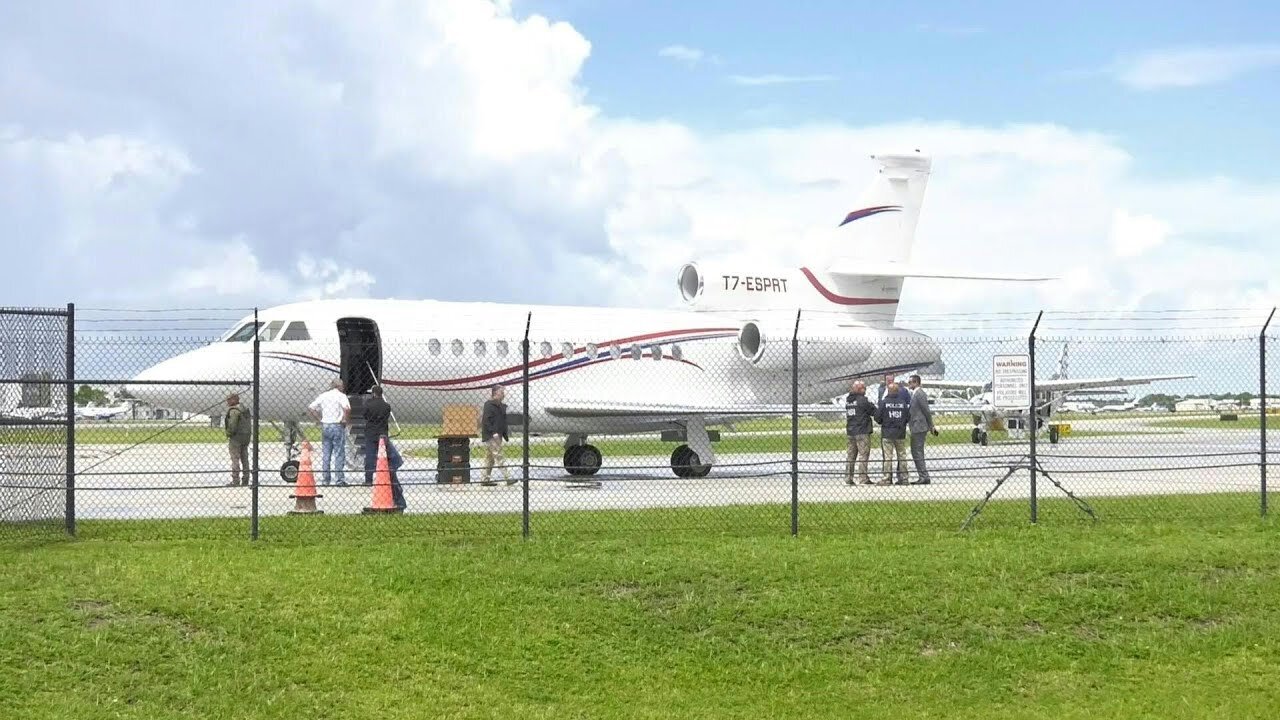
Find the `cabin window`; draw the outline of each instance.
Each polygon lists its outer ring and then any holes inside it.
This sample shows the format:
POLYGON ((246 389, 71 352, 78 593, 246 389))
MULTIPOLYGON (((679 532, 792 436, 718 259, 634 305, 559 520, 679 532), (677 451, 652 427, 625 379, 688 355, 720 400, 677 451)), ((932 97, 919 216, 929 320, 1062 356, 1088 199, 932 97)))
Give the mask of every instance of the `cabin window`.
POLYGON ((631 346, 631 358, 634 360, 640 360, 642 356, 642 348, 638 343, 631 346))
POLYGON ((551 357, 553 350, 551 343, 543 341, 540 347, 542 357, 547 358, 551 357))
POLYGON ((586 345, 585 350, 586 354, 589 358, 594 359, 598 356, 598 349, 596 345, 590 343, 586 345))
POLYGON ((615 344, 610 347, 610 353, 614 360, 620 359, 622 355, 622 351, 620 345, 615 344))
POLYGON ((431 355, 439 355, 441 351, 441 342, 437 339, 431 339, 428 344, 428 348, 431 355))
POLYGON ((509 347, 507 341, 504 340, 500 340, 495 343, 495 348, 496 354, 500 357, 505 357, 509 351, 509 347))
POLYGON ((474 343, 474 351, 476 356, 483 356, 486 351, 486 346, 484 340, 476 340, 474 343))
POLYGON ((309 332, 304 322, 295 321, 289 323, 284 332, 279 339, 283 341, 306 341, 310 340, 309 332))
POLYGON ((227 338, 226 342, 246 342, 252 339, 257 329, 261 327, 262 323, 252 323, 252 322, 242 326, 227 338))
POLYGON ((561 351, 563 355, 566 359, 573 357, 575 350, 575 346, 571 343, 566 342, 562 344, 561 351))
POLYGON ((464 346, 461 340, 456 339, 451 342, 451 347, 453 355, 458 356, 462 355, 464 350, 464 346))
POLYGON ((654 361, 661 361, 663 353, 660 345, 654 345, 651 349, 651 356, 654 361))
POLYGON ((680 345, 676 344, 671 347, 672 358, 677 361, 682 360, 682 349, 680 345))
POLYGON ((276 339, 284 325, 286 321, 277 321, 270 321, 263 330, 259 334, 259 341, 266 342, 276 339))

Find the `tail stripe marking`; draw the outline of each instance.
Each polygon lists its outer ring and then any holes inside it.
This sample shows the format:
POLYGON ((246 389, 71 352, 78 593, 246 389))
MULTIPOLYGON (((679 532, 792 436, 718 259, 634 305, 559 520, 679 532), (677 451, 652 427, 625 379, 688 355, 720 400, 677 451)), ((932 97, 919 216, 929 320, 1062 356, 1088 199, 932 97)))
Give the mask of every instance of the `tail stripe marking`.
POLYGON ((883 305, 898 304, 898 299, 882 298, 863 298, 843 296, 836 293, 825 287, 808 268, 799 268, 812 285, 824 298, 833 303, 847 306, 870 305, 883 305))
POLYGON ((898 212, 902 211, 902 206, 898 205, 883 205, 879 206, 873 206, 850 212, 838 227, 842 227, 843 225, 859 219, 886 212, 898 212))

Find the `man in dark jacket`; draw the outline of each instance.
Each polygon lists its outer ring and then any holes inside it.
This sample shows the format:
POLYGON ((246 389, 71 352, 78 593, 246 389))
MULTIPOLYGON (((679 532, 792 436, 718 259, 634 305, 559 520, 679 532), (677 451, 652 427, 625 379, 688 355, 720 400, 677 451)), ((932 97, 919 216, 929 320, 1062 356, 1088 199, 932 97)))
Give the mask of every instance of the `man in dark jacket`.
POLYGON ((240 406, 238 394, 232 393, 226 399, 228 408, 224 417, 224 428, 231 460, 231 480, 228 486, 248 485, 251 472, 251 467, 248 457, 248 448, 252 441, 252 420, 249 412, 240 406))
MULTIPOLYGON (((888 391, 890 385, 895 383, 894 376, 892 373, 887 373, 884 378, 878 389, 877 404, 881 403, 888 391)), ((903 401, 910 403, 911 393, 903 384, 898 384, 899 389, 898 393, 901 397, 903 401)), ((897 479, 899 483, 903 483, 905 479, 899 471, 897 479)))
POLYGON ((870 437, 873 427, 873 422, 877 409, 866 397, 866 385, 861 381, 856 381, 852 386, 846 401, 847 433, 849 440, 846 467, 846 484, 854 485, 855 465, 857 465, 858 477, 862 484, 871 484, 868 472, 868 465, 870 446, 870 437))
POLYGON ((365 402, 363 414, 365 422, 365 485, 371 485, 374 481, 379 444, 379 439, 385 439, 386 450, 390 472, 390 478, 395 506, 403 509, 407 508, 402 488, 398 480, 398 470, 403 464, 403 459, 389 437, 389 421, 391 414, 391 407, 383 396, 383 388, 375 385, 372 389, 372 396, 365 402))
POLYGON ((504 403, 504 388, 499 384, 493 388, 490 400, 486 402, 483 408, 481 426, 481 435, 486 447, 486 462, 482 478, 481 485, 493 485, 497 483, 490 479, 495 461, 501 470, 504 479, 509 486, 516 481, 510 477, 505 464, 503 442, 509 440, 506 407, 504 403))
POLYGON ((891 459, 896 453, 899 484, 908 484, 908 469, 905 446, 910 403, 908 398, 903 396, 897 383, 889 383, 887 390, 877 410, 876 420, 882 428, 883 479, 879 485, 893 485, 893 463, 891 459))

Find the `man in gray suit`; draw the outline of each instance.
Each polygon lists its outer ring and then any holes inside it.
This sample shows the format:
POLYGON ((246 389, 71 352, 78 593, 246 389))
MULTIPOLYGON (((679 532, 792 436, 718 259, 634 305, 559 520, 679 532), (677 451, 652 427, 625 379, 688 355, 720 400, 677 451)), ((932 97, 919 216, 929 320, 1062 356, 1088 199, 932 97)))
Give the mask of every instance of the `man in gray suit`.
POLYGON ((926 434, 931 433, 936 437, 939 431, 935 428, 927 394, 921 386, 921 377, 914 373, 909 379, 910 401, 908 424, 911 443, 911 454, 917 470, 917 479, 911 484, 929 484, 930 480, 925 461, 926 434))

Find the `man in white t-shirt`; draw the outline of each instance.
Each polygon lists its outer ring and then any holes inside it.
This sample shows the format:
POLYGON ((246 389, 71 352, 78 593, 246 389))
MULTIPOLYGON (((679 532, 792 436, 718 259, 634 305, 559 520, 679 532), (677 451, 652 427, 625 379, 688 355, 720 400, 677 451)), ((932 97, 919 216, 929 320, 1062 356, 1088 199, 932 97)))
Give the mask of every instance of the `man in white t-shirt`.
POLYGON ((332 382, 331 389, 318 396, 308 408, 309 414, 322 426, 322 453, 323 485, 329 485, 331 464, 336 465, 336 485, 345 487, 345 451, 346 429, 350 419, 351 405, 344 391, 344 384, 339 378, 332 382))

